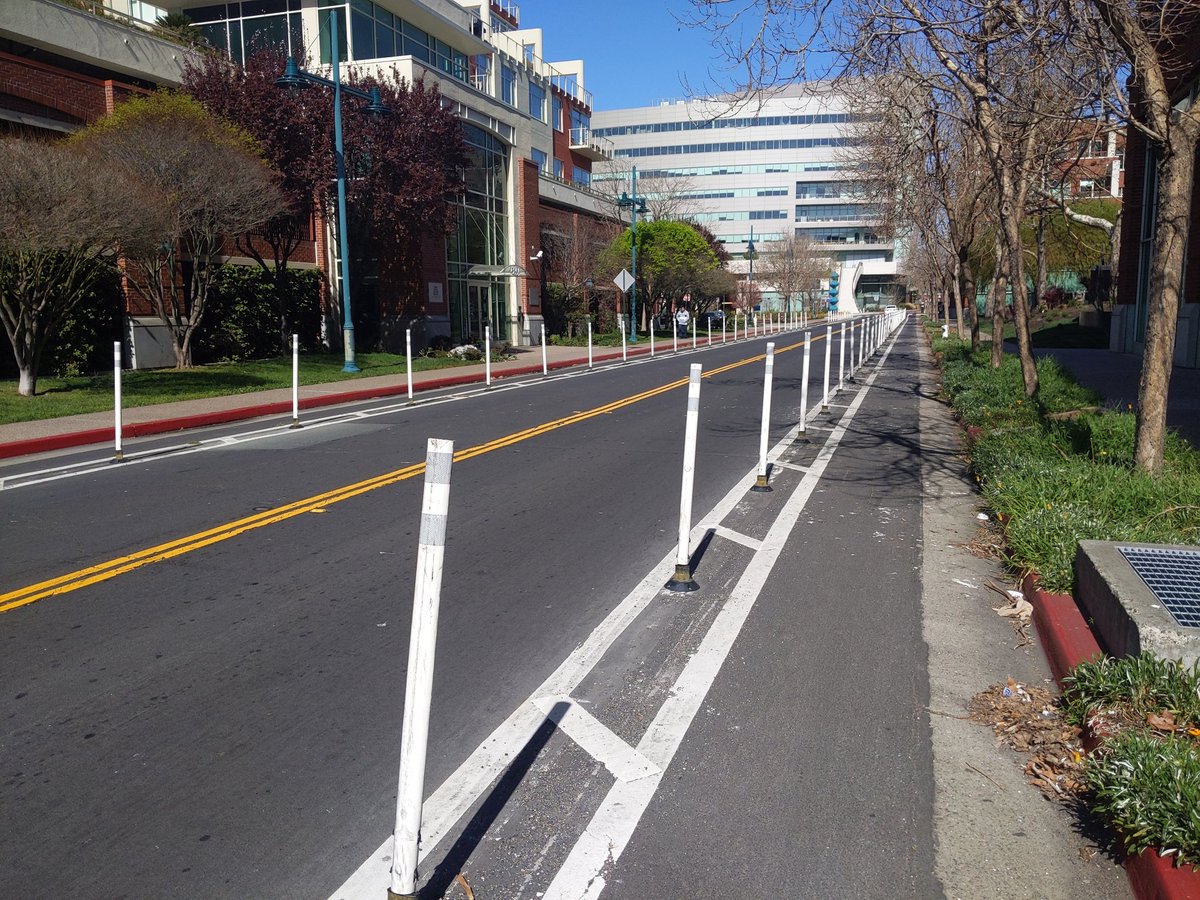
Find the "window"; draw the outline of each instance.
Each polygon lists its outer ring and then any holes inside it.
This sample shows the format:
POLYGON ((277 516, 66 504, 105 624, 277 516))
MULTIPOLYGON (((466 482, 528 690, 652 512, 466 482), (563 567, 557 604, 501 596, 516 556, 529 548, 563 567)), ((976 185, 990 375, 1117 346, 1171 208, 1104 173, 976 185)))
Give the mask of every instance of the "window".
POLYGON ((516 74, 515 70, 507 64, 502 64, 501 69, 501 97, 502 101, 515 107, 516 74))
POLYGON ((554 160, 554 176, 562 180, 564 177, 564 162, 556 157, 554 160))
POLYGON ((554 130, 559 131, 563 131, 563 118, 562 99, 556 94, 552 94, 552 105, 551 124, 554 130))
POLYGON ((546 153, 536 148, 531 148, 530 157, 537 165, 540 172, 549 172, 547 165, 548 158, 546 153))
POLYGON ((591 172, 577 166, 573 169, 572 176, 572 180, 574 183, 585 187, 590 186, 591 180, 591 172))
POLYGON ((530 116, 544 122, 546 121, 546 113, 545 106, 546 92, 544 86, 531 78, 529 82, 528 99, 529 97, 529 112, 530 116))

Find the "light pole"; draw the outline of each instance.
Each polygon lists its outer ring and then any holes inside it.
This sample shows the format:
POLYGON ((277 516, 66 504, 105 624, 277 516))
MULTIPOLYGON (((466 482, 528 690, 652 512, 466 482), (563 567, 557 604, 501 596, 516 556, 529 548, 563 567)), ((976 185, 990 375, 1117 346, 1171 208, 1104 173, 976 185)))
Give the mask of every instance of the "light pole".
POLYGON ((622 209, 629 208, 631 212, 631 274, 633 281, 631 288, 631 294, 630 343, 637 343, 637 309, 636 286, 636 229, 638 212, 645 216, 647 209, 644 198, 637 198, 637 170, 635 165, 632 169, 632 196, 623 191, 617 202, 617 206, 622 209))
POLYGON ((749 263, 749 267, 747 291, 747 298, 752 310, 754 305, 753 288, 753 262, 757 255, 756 253, 753 232, 753 226, 751 226, 750 235, 747 245, 745 256, 749 263))
POLYGON ((343 93, 369 101, 365 111, 376 116, 391 112, 382 102, 379 87, 372 87, 369 92, 342 85, 340 78, 340 45, 336 9, 329 9, 332 80, 301 70, 291 55, 287 59, 284 74, 275 81, 276 86, 288 89, 302 89, 313 83, 331 88, 334 93, 333 111, 335 142, 335 157, 338 211, 337 225, 341 263, 341 283, 345 372, 360 372, 356 363, 351 302, 345 169, 342 126, 341 99, 343 93))

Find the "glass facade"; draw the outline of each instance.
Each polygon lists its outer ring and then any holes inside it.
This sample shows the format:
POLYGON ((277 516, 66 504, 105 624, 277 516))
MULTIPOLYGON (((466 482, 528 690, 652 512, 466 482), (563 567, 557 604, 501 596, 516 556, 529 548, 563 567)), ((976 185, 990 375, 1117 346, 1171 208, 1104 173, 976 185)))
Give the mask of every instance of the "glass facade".
POLYGON ((301 0, 245 0, 245 2, 224 3, 184 8, 182 12, 194 23, 200 32, 213 46, 226 52, 235 62, 242 64, 255 52, 266 49, 282 49, 289 54, 300 54, 305 46, 300 12, 301 0))
POLYGON ((852 146, 859 142, 855 140, 842 137, 809 138, 727 142, 683 145, 671 145, 637 148, 628 148, 615 151, 614 156, 620 158, 637 158, 649 156, 669 156, 702 153, 786 150, 852 146))
POLYGON ((825 182, 796 182, 796 199, 823 199, 852 198, 861 196, 861 188, 848 181, 829 181, 825 182))
MULTIPOLYGON (((318 6, 323 9, 337 7, 343 17, 339 24, 340 33, 345 34, 341 27, 347 7, 350 14, 350 32, 349 60, 362 61, 403 56, 411 56, 436 69, 460 81, 468 81, 468 57, 444 42, 368 0, 351 0, 348 5, 336 3, 331 0, 319 0, 318 6)), ((327 17, 321 17, 321 62, 327 65, 330 61, 327 17)))
POLYGON ((529 107, 528 112, 531 117, 546 123, 546 87, 533 79, 530 79, 528 83, 528 95, 529 107))
POLYGON ((879 217, 868 204, 816 204, 814 205, 798 205, 795 209, 795 218, 797 222, 820 221, 839 221, 862 220, 879 217))
POLYGON ((597 130, 597 135, 606 137, 670 132, 753 127, 806 126, 826 124, 844 124, 866 121, 865 117, 836 113, 736 118, 708 119, 693 121, 661 122, 609 127, 597 130))
POLYGON ((516 101, 515 95, 516 89, 516 70, 507 64, 501 64, 501 100, 505 103, 511 106, 516 106, 516 101))
POLYGON ((461 201, 456 229, 447 240, 447 262, 451 336, 456 341, 483 341, 484 327, 489 325, 494 339, 515 339, 515 320, 509 319, 508 284, 506 279, 470 276, 471 269, 478 266, 498 267, 504 265, 507 258, 508 207, 505 200, 508 160, 507 148, 499 139, 475 125, 463 123, 467 152, 467 163, 463 171, 465 191, 461 201))
POLYGON ((795 228, 796 236, 804 236, 817 243, 854 244, 878 244, 887 243, 874 232, 871 226, 860 226, 856 227, 813 227, 795 228))
MULTIPOLYGON (((646 169, 638 170, 644 178, 698 177, 728 175, 793 173, 800 172, 842 171, 846 168, 844 164, 827 161, 801 162, 742 165, 723 165, 692 167, 677 167, 646 169)), ((596 180, 629 179, 627 174, 616 171, 596 180)))

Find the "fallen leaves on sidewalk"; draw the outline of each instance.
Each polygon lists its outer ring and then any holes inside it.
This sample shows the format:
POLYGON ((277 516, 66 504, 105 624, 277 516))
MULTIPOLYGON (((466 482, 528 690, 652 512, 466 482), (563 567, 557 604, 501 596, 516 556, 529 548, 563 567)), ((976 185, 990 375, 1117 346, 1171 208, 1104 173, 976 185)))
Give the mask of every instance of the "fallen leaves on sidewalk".
POLYGON ((1057 799, 1067 799, 1082 789, 1081 770, 1083 755, 1079 728, 1064 721, 1057 696, 1044 688, 1022 685, 1010 678, 1005 682, 992 685, 972 698, 968 706, 970 720, 991 726, 1001 744, 1030 755, 1024 770, 1030 782, 1048 796, 1057 799))

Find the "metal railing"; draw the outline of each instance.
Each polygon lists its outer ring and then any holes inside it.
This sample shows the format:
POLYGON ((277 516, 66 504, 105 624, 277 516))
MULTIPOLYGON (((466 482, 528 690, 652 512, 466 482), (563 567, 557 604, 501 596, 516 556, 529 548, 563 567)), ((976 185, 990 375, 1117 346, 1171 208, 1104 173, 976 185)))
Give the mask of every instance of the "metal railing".
POLYGON ((570 129, 569 139, 571 147, 589 146, 604 154, 608 159, 612 157, 614 146, 610 139, 594 135, 593 130, 589 127, 578 127, 570 129))

